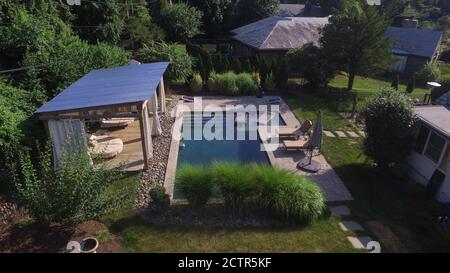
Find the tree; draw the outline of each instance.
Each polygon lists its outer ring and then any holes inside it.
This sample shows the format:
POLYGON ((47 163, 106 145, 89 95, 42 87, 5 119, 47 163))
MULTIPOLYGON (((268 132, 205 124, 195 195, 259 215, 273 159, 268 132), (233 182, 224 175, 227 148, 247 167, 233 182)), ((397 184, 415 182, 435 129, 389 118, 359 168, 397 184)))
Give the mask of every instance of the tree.
POLYGON ((26 207, 34 218, 41 221, 62 223, 72 225, 88 220, 94 219, 121 207, 130 196, 129 189, 115 190, 112 194, 109 189, 123 176, 122 168, 108 168, 103 164, 93 167, 87 150, 82 148, 74 149, 66 143, 63 147, 61 158, 57 171, 53 168, 51 143, 47 145, 40 153, 39 161, 34 165, 26 151, 20 155, 20 176, 14 181, 20 202, 26 207))
POLYGON ((415 87, 415 78, 413 75, 409 80, 406 88, 406 92, 408 93, 412 93, 414 91, 415 87))
POLYGON ((162 8, 161 13, 160 24, 162 28, 166 31, 167 37, 169 40, 177 42, 183 42, 187 39, 191 38, 201 33, 201 19, 203 15, 201 11, 182 2, 170 5, 162 8))
POLYGON ((346 0, 342 4, 337 13, 329 19, 330 23, 323 28, 320 41, 326 55, 333 64, 338 68, 348 73, 349 77, 347 89, 351 91, 356 74, 367 75, 375 74, 386 69, 391 62, 391 54, 389 53, 390 41, 384 36, 389 25, 388 19, 378 13, 376 8, 367 4, 364 0, 346 0))
POLYGON ((415 121, 415 116, 413 112, 413 106, 408 96, 404 93, 391 89, 383 89, 375 96, 368 101, 362 115, 365 121, 365 125, 366 137, 364 141, 364 150, 365 154, 372 158, 382 170, 386 170, 391 165, 403 161, 410 151, 412 139, 412 131, 415 121))
POLYGON ((202 0, 189 0, 188 3, 203 12, 202 22, 204 27, 206 37, 215 37, 221 35, 226 35, 232 26, 235 0, 210 0, 206 1, 202 0))
POLYGON ((81 38, 91 43, 104 42, 115 44, 119 43, 124 25, 124 19, 121 13, 120 5, 117 0, 112 0, 108 1, 82 1, 81 5, 75 5, 73 9, 77 17, 73 22, 74 29, 81 38))
POLYGON ((317 0, 319 1, 315 1, 320 5, 321 9, 322 16, 327 16, 333 13, 339 8, 341 1, 342 0, 317 0))
POLYGON ((439 81, 441 77, 441 72, 439 66, 434 62, 427 62, 420 71, 419 71, 415 74, 416 78, 420 84, 424 85, 428 82, 437 81, 439 81))
POLYGON ((237 2, 235 9, 234 24, 236 27, 245 25, 259 20, 270 16, 277 15, 279 11, 279 7, 280 1, 278 0, 255 0, 249 1, 242 0, 237 2))
POLYGON ((276 64, 273 70, 272 70, 274 82, 277 88, 282 88, 288 81, 288 76, 289 78, 287 64, 285 58, 281 58, 276 64))
POLYGON ((176 44, 170 44, 163 42, 155 42, 148 45, 144 45, 144 46, 137 54, 138 59, 144 62, 171 61, 166 75, 166 79, 170 81, 181 80, 185 81, 192 76, 193 70, 193 59, 184 51, 180 50, 180 45, 176 44))
POLYGON ((310 86, 314 88, 325 87, 330 82, 334 75, 334 70, 333 66, 329 63, 322 49, 319 48, 310 43, 299 48, 295 48, 288 51, 286 56, 288 63, 289 71, 293 73, 297 74, 307 80, 310 86))

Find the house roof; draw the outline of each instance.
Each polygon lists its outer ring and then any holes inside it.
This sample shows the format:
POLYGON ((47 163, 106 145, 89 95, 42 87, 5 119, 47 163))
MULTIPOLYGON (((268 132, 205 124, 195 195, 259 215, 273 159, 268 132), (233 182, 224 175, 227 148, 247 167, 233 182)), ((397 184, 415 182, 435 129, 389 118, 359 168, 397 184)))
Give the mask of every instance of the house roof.
POLYGON ((420 120, 421 120, 426 124, 439 132, 444 136, 450 139, 450 111, 443 106, 419 106, 414 108, 414 111, 420 120))
POLYGON ((146 64, 122 66, 106 69, 93 70, 75 82, 37 110, 36 113, 55 112, 113 105, 131 103, 144 101, 153 97, 159 84, 161 79, 169 64, 168 62, 159 62, 146 64))
POLYGON ((445 107, 450 110, 450 91, 449 91, 445 93, 438 98, 436 99, 435 104, 441 105, 445 107))
POLYGON ((280 4, 279 7, 279 15, 285 17, 294 17, 300 15, 305 9, 305 5, 303 4, 280 4))
POLYGON ((272 16, 233 30, 232 33, 236 35, 233 38, 247 45, 260 50, 287 50, 291 48, 299 47, 308 43, 319 44, 320 34, 320 29, 328 23, 328 17, 290 17, 272 16))
POLYGON ((404 52, 409 55, 412 55, 429 58, 432 58, 439 46, 441 39, 442 35, 442 31, 438 31, 423 29, 407 28, 395 27, 390 27, 387 32, 386 36, 394 41, 393 49, 398 50, 404 52))

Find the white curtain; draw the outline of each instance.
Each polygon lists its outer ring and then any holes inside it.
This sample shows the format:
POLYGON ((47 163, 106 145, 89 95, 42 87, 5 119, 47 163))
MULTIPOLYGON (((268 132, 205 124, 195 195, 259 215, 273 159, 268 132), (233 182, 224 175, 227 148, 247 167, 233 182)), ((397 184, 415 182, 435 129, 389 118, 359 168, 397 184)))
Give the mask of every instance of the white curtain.
MULTIPOLYGON (((161 135, 162 131, 160 122, 159 118, 158 113, 157 111, 153 111, 153 120, 151 136, 157 136, 161 135)), ((150 100, 151 109, 157 109, 157 98, 156 93, 155 95, 151 101, 150 100)))
POLYGON ((166 103, 165 92, 163 78, 161 78, 159 87, 161 104, 160 111, 161 113, 165 113, 166 111, 166 103))
POLYGON ((56 169, 61 159, 62 148, 70 149, 86 149, 87 152, 88 147, 84 124, 81 120, 77 119, 70 119, 54 120, 52 119, 48 121, 48 127, 51 139, 53 144, 54 166, 56 169))
POLYGON ((143 116, 144 118, 143 122, 144 126, 144 129, 147 136, 147 139, 145 140, 143 139, 142 141, 146 141, 145 145, 146 147, 147 156, 150 158, 153 157, 153 151, 152 136, 150 128, 151 128, 149 115, 148 114, 148 110, 149 110, 147 106, 144 106, 143 112, 144 112, 143 116))

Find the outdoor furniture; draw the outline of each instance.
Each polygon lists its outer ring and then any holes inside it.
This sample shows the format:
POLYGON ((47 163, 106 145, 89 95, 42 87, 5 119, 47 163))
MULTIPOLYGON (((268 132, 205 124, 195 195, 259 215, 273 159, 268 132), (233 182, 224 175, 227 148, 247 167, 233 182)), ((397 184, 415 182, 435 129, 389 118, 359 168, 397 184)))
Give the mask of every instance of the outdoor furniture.
POLYGON ((312 159, 314 150, 318 149, 320 150, 322 142, 323 134, 322 118, 322 114, 323 113, 319 112, 312 136, 309 138, 304 138, 297 140, 286 140, 282 142, 286 150, 301 150, 305 151, 305 157, 297 163, 297 167, 302 170, 314 173, 320 170, 321 163, 317 161, 312 159))
POLYGON ((96 136, 91 134, 88 139, 90 148, 90 153, 101 158, 106 159, 112 158, 121 153, 123 149, 123 141, 119 138, 107 135, 96 136))
POLYGON ((306 120, 306 121, 302 123, 300 127, 283 126, 279 126, 278 129, 278 133, 279 137, 293 137, 298 138, 298 137, 306 135, 306 134, 312 126, 313 125, 312 121, 308 120, 306 120))
POLYGON ((125 127, 132 123, 137 119, 134 118, 111 118, 107 119, 102 119, 100 122, 100 127, 103 128, 108 128, 125 127))
POLYGON ((194 97, 190 96, 183 95, 181 98, 183 101, 188 102, 194 102, 194 97))

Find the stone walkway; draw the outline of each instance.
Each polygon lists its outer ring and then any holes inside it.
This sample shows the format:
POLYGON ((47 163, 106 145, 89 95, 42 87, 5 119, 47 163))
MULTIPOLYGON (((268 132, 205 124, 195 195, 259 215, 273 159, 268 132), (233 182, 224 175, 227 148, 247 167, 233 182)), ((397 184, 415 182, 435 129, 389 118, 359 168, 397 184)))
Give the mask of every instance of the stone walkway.
POLYGON ((364 230, 363 226, 358 223, 347 218, 351 217, 351 213, 349 209, 346 205, 341 205, 337 206, 328 207, 331 212, 332 216, 335 216, 347 219, 339 222, 339 227, 345 232, 352 233, 351 235, 357 234, 356 236, 347 236, 348 241, 351 243, 354 248, 359 249, 369 249, 369 242, 373 242, 372 244, 377 244, 377 242, 374 242, 371 237, 362 235, 358 235, 360 234, 364 234, 364 230))
POLYGON ((365 137, 365 132, 360 130, 356 132, 352 131, 334 131, 324 130, 323 132, 326 137, 334 138, 335 137, 344 138, 351 137, 349 138, 354 138, 365 137))

